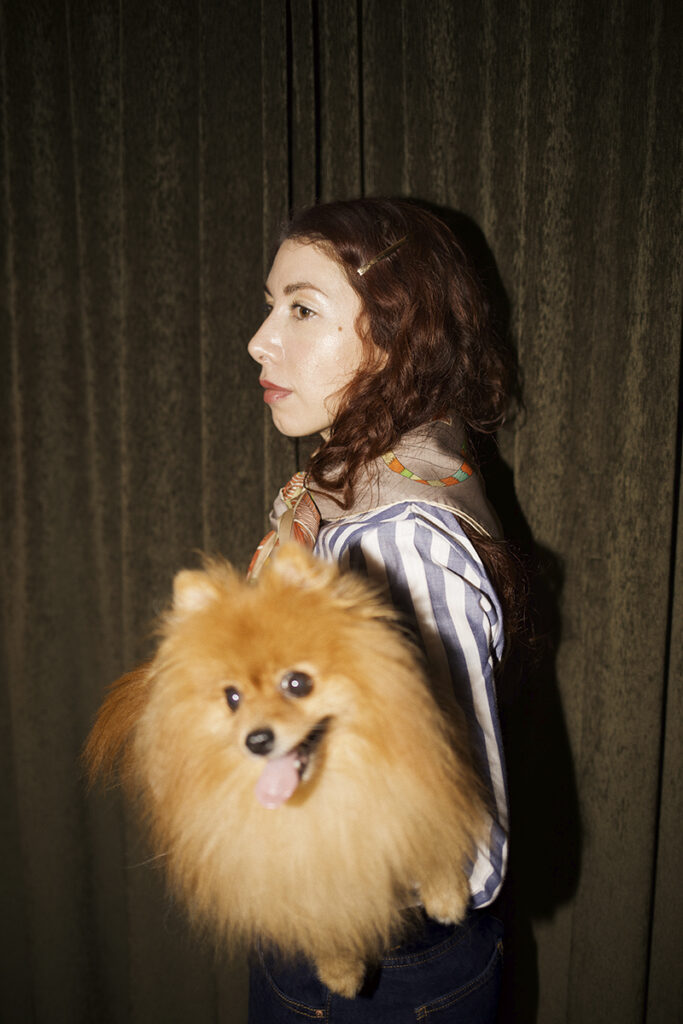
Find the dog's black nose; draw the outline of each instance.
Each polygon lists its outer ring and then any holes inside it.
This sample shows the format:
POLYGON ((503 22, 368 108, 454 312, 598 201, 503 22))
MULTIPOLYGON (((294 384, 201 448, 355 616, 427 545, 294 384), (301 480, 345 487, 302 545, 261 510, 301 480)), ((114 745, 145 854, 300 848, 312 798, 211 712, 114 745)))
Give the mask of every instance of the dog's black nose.
POLYGON ((267 728, 263 728, 251 732, 246 738, 246 745, 251 752, 258 755, 266 755, 271 752, 275 741, 275 736, 271 729, 267 728))

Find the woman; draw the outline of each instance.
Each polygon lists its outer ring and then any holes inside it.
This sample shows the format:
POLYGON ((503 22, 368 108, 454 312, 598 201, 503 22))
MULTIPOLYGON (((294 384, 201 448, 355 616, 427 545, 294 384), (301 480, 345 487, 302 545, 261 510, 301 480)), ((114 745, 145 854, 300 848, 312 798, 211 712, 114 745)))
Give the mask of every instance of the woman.
POLYGON ((252 974, 250 1021, 262 1024, 311 1019, 400 1023, 428 1018, 443 1021, 494 1021, 501 970, 501 928, 485 909, 501 890, 507 858, 507 808, 502 748, 494 688, 494 670, 504 652, 502 605, 514 584, 497 524, 478 477, 465 457, 466 431, 491 431, 503 421, 511 376, 509 362, 489 326, 485 302, 457 241, 443 223, 420 207, 404 201, 361 199, 315 206, 296 215, 285 230, 266 284, 266 319, 249 344, 249 353, 261 365, 260 381, 276 427, 288 437, 319 433, 323 439, 303 474, 298 474, 278 495, 272 517, 274 531, 257 552, 250 571, 257 573, 278 538, 291 531, 318 554, 381 582, 413 627, 426 653, 435 690, 441 702, 456 699, 466 713, 479 769, 490 791, 495 812, 487 845, 479 849, 470 877, 471 909, 464 924, 451 928, 426 919, 422 936, 388 953, 386 961, 353 1001, 329 994, 305 964, 279 966, 265 961, 252 974))

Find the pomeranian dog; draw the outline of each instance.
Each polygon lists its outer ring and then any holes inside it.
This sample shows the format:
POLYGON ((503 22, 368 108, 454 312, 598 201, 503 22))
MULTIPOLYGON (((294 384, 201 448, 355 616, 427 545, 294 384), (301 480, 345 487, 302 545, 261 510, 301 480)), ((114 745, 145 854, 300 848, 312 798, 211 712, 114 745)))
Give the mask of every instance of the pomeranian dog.
POLYGON ((431 917, 455 924, 465 916, 469 895, 467 869, 488 822, 485 795, 472 764, 465 727, 446 719, 430 693, 420 655, 391 610, 367 581, 312 556, 300 546, 286 545, 272 558, 257 583, 247 583, 225 562, 207 561, 204 571, 182 571, 175 577, 173 604, 159 624, 160 643, 152 660, 121 678, 108 692, 87 743, 84 758, 91 778, 112 773, 119 764, 123 784, 140 802, 155 854, 163 859, 172 891, 186 904, 191 919, 218 938, 269 945, 312 961, 323 984, 347 998, 358 992, 368 966, 404 935, 414 906, 420 902, 431 917))

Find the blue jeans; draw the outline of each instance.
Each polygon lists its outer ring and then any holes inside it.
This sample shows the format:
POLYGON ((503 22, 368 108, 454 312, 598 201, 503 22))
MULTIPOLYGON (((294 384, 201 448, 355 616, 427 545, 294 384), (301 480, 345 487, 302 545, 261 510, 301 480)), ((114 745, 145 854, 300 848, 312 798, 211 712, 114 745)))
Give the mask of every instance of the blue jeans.
POLYGON ((368 977, 361 991, 352 1001, 332 993, 319 981, 308 962, 276 959, 261 954, 251 970, 250 985, 249 1024, 301 1024, 305 1021, 322 1021, 334 1024, 413 1024, 422 1020, 435 1024, 491 1024, 495 1023, 502 970, 502 924, 484 910, 470 912, 462 925, 445 926, 425 917, 422 934, 392 951, 368 977))

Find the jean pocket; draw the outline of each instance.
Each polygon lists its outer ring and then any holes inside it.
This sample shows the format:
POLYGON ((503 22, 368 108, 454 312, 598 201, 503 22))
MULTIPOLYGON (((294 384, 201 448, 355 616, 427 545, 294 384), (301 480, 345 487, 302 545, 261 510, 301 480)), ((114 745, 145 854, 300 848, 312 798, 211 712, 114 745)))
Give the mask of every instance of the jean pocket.
POLYGON ((415 1011, 415 1018, 417 1022, 426 1021, 436 1024, 470 1024, 473 1020, 480 1024, 493 1024, 496 1020, 502 973, 503 942, 498 938, 493 953, 482 971, 456 988, 417 1007, 415 1011))
POLYGON ((250 965, 249 1024, 300 1024, 304 1021, 329 1022, 330 995, 327 989, 320 983, 309 965, 304 962, 292 962, 276 956, 266 956, 260 950, 258 960, 250 965))

